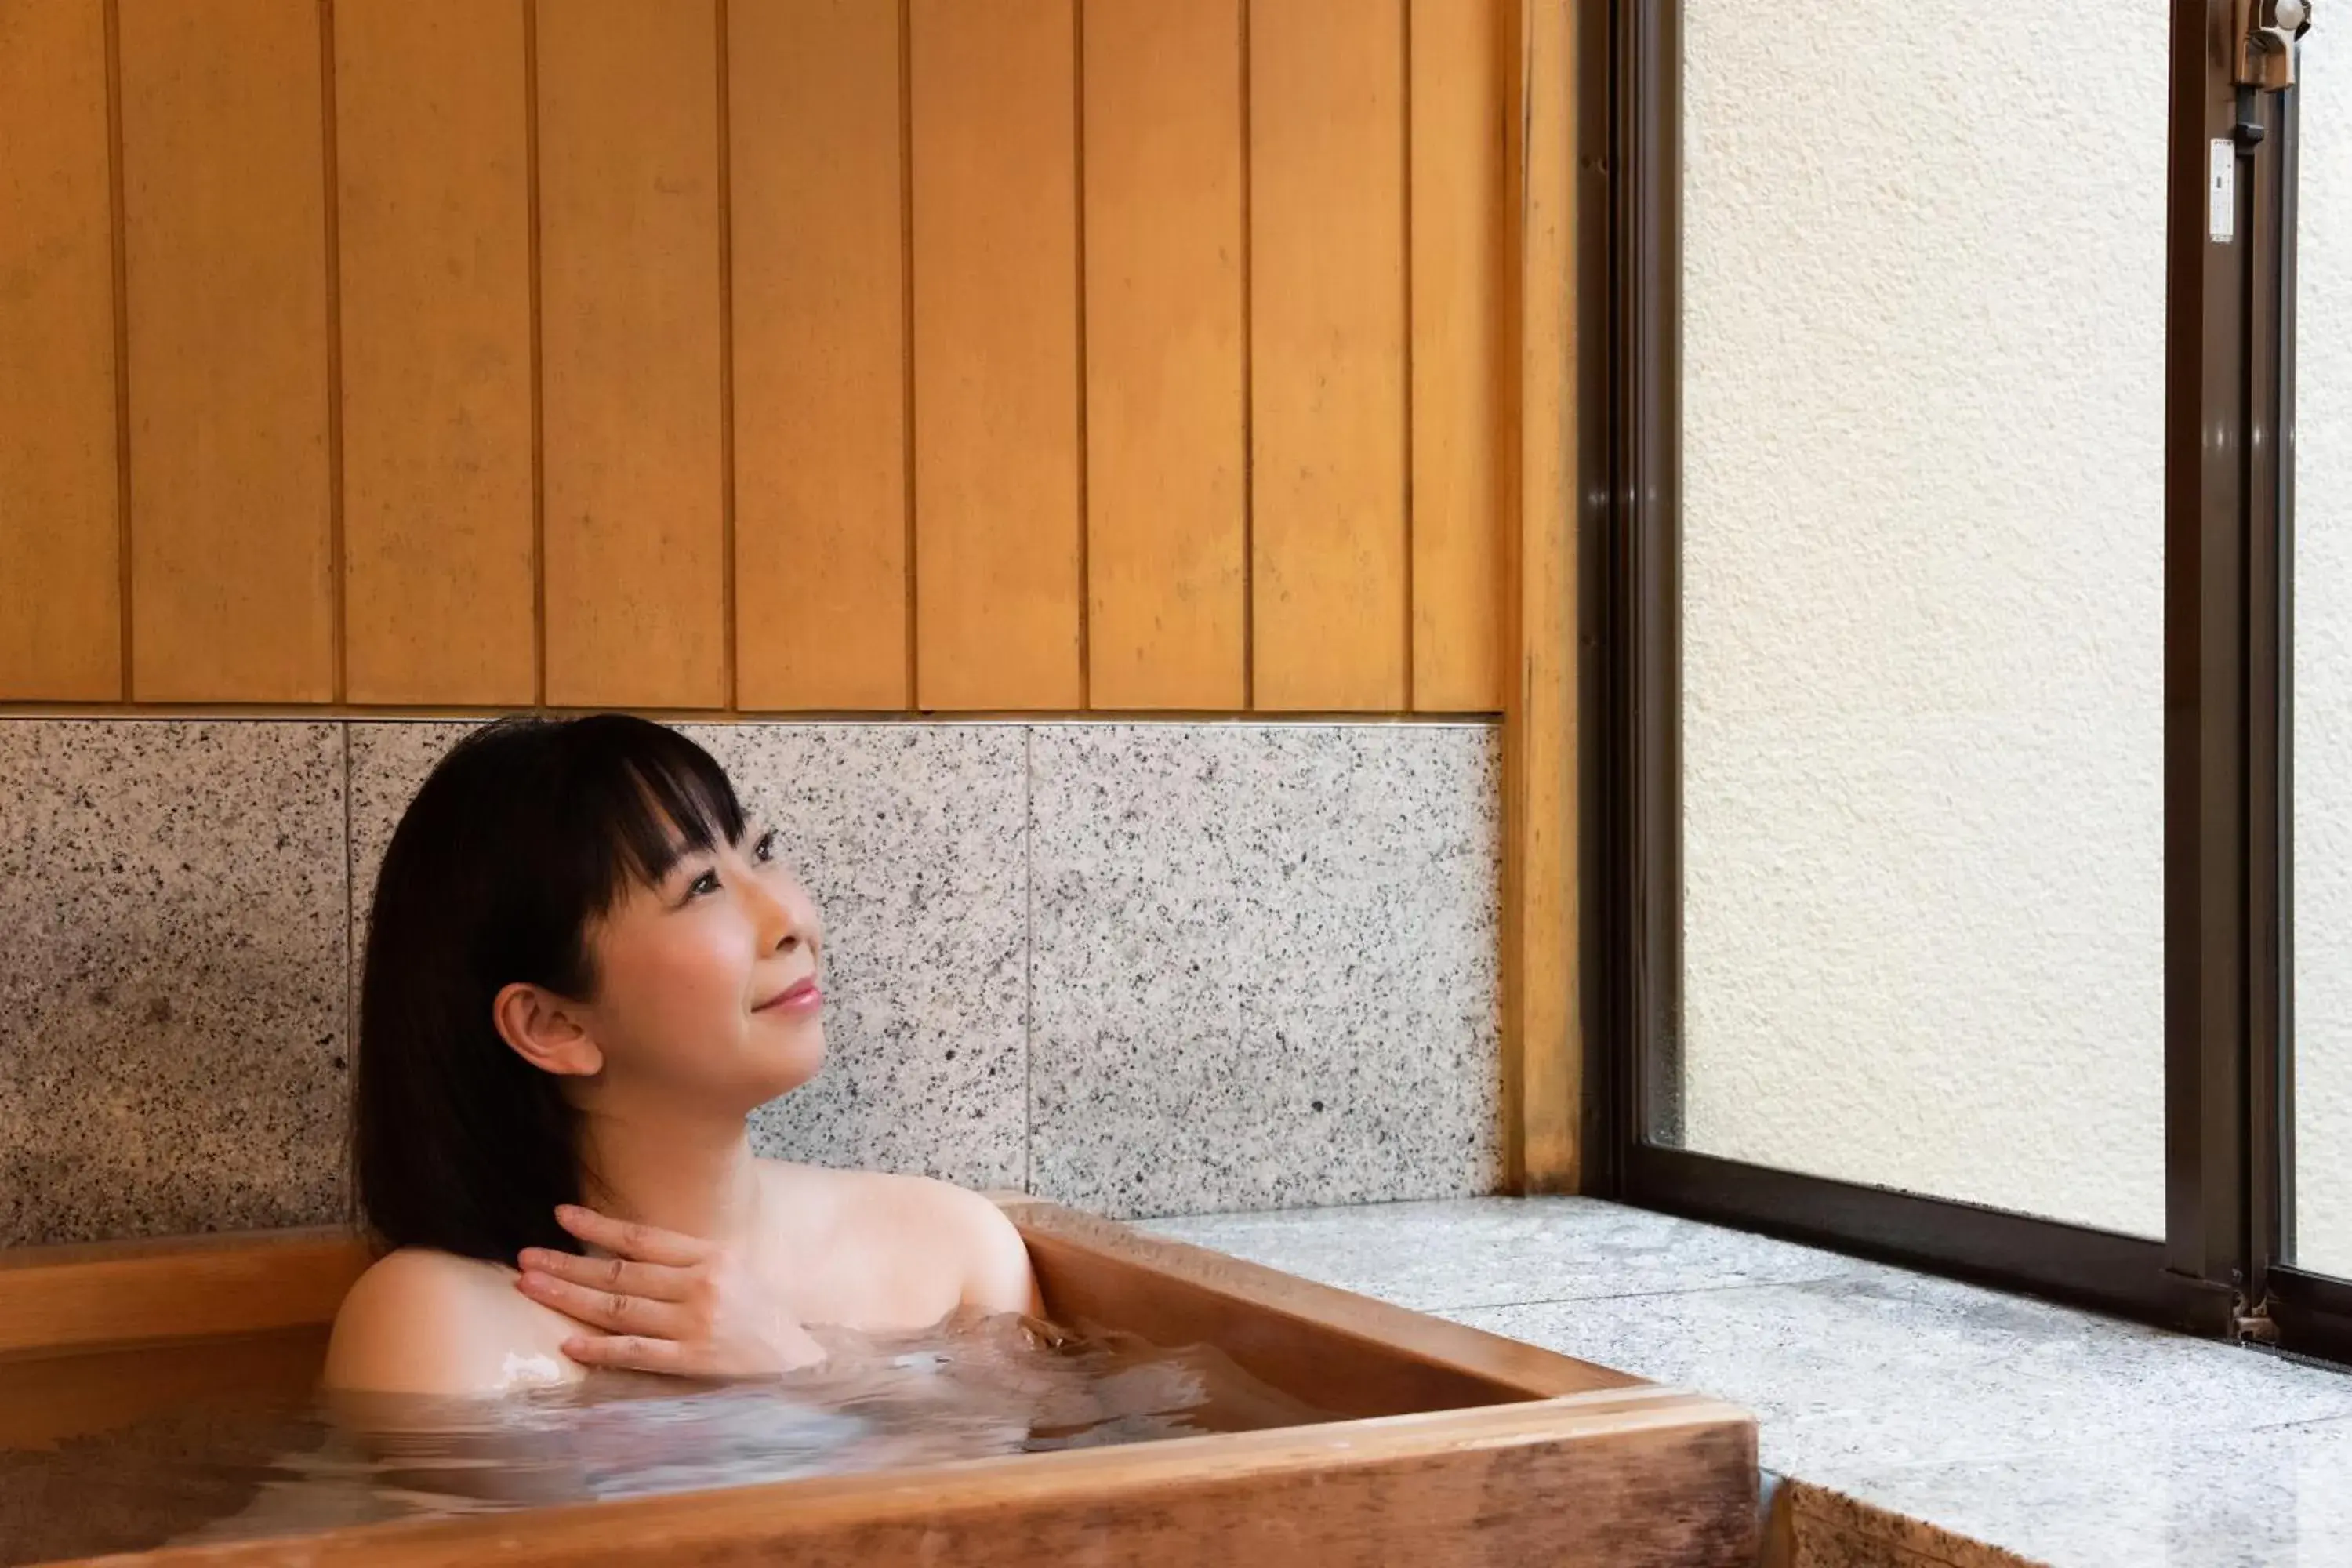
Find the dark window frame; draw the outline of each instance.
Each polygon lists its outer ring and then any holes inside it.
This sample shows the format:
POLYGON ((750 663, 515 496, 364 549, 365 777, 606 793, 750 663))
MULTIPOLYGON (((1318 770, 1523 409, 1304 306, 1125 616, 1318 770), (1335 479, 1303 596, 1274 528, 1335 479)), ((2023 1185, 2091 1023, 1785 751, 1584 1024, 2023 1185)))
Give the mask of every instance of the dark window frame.
POLYGON ((2296 1268, 2290 1262, 2296 1173, 2294 1109, 2294 993, 2292 867, 2294 437, 2295 402, 2296 197, 2300 144, 2299 89, 2247 96, 2241 114, 2276 153, 2257 166, 2250 326, 2259 360, 2250 379, 2252 573, 2253 716, 2249 733, 2249 789, 2259 804, 2248 898, 2254 915, 2256 986, 2249 1065, 2251 1205, 2248 1288, 2267 1336, 2287 1350, 2352 1363, 2352 1280, 2296 1268))
POLYGON ((2291 740, 2284 520, 2293 501, 2277 432, 2292 428, 2293 94, 2258 94, 2235 86, 2233 0, 2173 0, 2168 170, 2164 643, 2165 1238, 2132 1237, 1938 1198, 1751 1165, 1677 1148, 1681 955, 1679 590, 1681 0, 1615 0, 1590 8, 1578 68, 1581 166, 1606 174, 1586 184, 1577 281, 1590 353, 1579 444, 1591 662, 1587 868, 1590 1073, 1604 1135, 1592 1165, 1595 1188, 1625 1201, 2045 1296, 2195 1332, 2281 1338, 2288 1346, 2352 1358, 2352 1288, 2279 1263, 2291 1207, 2290 1057, 2278 1044, 2293 1013, 2287 963, 2284 761, 2291 740), (2237 143, 2238 242, 2211 243, 2205 233, 2209 148, 2222 138, 2237 143))

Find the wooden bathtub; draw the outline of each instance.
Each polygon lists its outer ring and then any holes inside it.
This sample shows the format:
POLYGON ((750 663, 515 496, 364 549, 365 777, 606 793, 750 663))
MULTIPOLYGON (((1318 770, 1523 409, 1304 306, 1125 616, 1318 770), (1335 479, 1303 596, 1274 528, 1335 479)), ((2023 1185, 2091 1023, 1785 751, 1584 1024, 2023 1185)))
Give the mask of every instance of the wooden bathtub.
MULTIPOLYGON (((439 1521, 410 1521, 110 1558, 121 1563, 349 1565, 646 1563, 840 1565, 1198 1564, 1204 1568, 1305 1568, 1307 1564, 1748 1565, 1758 1552, 1755 1430, 1748 1415, 1723 1405, 1036 1202, 1009 1199, 1056 1321, 1129 1331, 1164 1346, 1210 1342, 1265 1382, 1346 1419, 1317 1426, 1005 1458, 439 1521)), ((41 1446, 196 1398, 295 1394, 309 1387, 335 1305, 365 1260, 348 1236, 320 1231, 0 1252, 0 1447, 41 1446)))

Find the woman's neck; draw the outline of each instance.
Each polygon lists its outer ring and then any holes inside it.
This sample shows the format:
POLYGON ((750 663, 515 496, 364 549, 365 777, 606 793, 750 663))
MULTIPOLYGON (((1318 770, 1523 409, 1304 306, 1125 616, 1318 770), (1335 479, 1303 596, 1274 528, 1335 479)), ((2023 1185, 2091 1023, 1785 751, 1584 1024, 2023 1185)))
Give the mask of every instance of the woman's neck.
POLYGON ((756 1223, 761 1185, 744 1121, 720 1121, 637 1108, 624 1115, 593 1109, 583 1117, 581 1130, 585 1203, 612 1216, 709 1240, 733 1243, 750 1233, 756 1223))

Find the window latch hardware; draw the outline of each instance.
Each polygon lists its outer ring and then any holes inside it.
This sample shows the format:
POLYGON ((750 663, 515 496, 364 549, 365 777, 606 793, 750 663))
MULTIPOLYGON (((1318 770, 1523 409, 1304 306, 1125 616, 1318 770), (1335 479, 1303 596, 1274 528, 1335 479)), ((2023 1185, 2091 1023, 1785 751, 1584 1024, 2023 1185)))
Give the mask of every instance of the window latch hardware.
POLYGON ((2296 42, 2309 30, 2312 20, 2312 0, 2237 0, 2236 80, 2242 85, 2274 91, 2294 86, 2296 79, 2296 42))
POLYGON ((2269 1314, 2267 1300, 2251 1304, 2241 1295, 2235 1299, 2231 1334, 2231 1341, 2242 1343, 2250 1342, 2264 1345, 2275 1345, 2279 1339, 2278 1326, 2269 1314))

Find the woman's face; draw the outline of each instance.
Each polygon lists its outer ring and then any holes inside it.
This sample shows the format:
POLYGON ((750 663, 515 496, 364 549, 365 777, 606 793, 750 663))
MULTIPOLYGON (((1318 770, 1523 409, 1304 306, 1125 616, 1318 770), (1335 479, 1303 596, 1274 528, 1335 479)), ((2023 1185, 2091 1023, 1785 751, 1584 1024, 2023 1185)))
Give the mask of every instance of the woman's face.
POLYGON ((587 935, 597 984, 586 1023, 604 1058, 599 1094, 626 1089, 673 1100, 746 1110, 803 1084, 817 1071, 824 1056, 818 973, 821 937, 815 907, 776 858, 774 832, 751 829, 739 845, 688 851, 654 889, 634 882, 623 899, 587 935))

